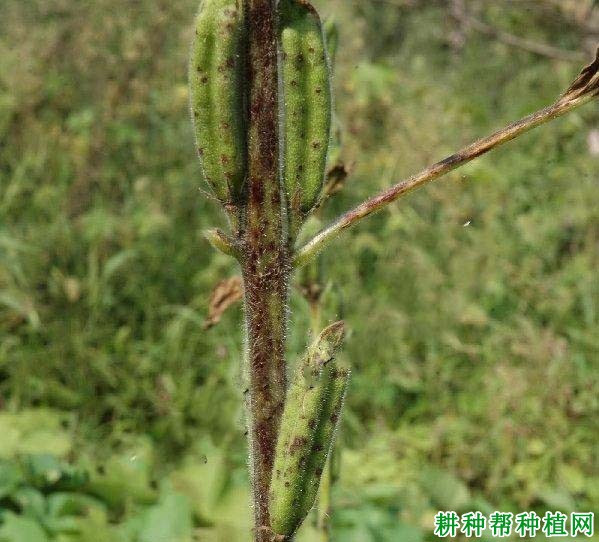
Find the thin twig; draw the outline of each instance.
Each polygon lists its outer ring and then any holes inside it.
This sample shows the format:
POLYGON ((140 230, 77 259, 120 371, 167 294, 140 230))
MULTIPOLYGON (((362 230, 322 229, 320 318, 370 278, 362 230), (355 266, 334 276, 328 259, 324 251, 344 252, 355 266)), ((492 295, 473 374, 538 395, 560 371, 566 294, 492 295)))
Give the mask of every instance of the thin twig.
POLYGON ((596 2, 592 2, 583 10, 584 12, 578 12, 572 13, 572 9, 567 9, 562 0, 545 0, 552 8, 560 11, 569 19, 572 24, 576 25, 586 32, 595 35, 599 33, 599 26, 593 22, 593 15, 596 10, 597 4, 596 2))
POLYGON ((591 64, 584 68, 579 76, 557 102, 507 126, 489 136, 475 142, 456 153, 391 187, 347 212, 333 223, 324 229, 295 253, 294 264, 300 266, 308 262, 343 231, 354 225, 366 217, 378 211, 407 193, 445 175, 484 154, 536 127, 551 121, 596 98, 599 94, 599 49, 597 49, 597 56, 591 64))
POLYGON ((559 60, 578 62, 582 61, 585 57, 583 52, 566 50, 547 44, 519 37, 510 33, 500 30, 480 20, 465 12, 458 12, 455 11, 451 13, 455 17, 459 14, 460 20, 467 28, 471 28, 480 33, 494 38, 499 41, 507 45, 521 49, 541 56, 559 60))

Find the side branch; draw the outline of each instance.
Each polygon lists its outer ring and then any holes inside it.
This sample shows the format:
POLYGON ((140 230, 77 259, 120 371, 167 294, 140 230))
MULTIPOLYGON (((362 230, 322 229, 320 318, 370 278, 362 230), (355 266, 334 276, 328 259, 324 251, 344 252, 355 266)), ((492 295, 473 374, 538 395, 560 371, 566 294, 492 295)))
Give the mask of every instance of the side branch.
POLYGON ((589 66, 585 67, 579 76, 559 100, 552 105, 515 122, 485 138, 480 139, 454 154, 393 186, 347 212, 319 233, 295 253, 294 264, 299 267, 308 262, 343 231, 354 225, 364 218, 378 211, 407 193, 443 176, 482 155, 510 141, 534 128, 553 120, 596 98, 599 94, 599 48, 596 59, 589 66))

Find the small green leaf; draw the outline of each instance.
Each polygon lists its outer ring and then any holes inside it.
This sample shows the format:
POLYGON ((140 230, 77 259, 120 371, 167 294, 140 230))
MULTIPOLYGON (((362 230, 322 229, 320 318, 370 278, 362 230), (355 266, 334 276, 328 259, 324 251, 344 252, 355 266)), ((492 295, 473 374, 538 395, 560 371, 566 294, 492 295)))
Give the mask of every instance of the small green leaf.
POLYGON ((139 542, 191 542, 193 528, 191 507, 188 499, 182 495, 174 493, 169 493, 161 499, 157 505, 151 507, 147 512, 144 519, 144 524, 139 536, 139 542))
POLYGON ((23 475, 22 473, 16 464, 6 461, 0 461, 0 500, 14 492, 23 480, 23 475))
POLYGON ((49 542, 47 535, 38 523, 34 520, 30 518, 17 515, 11 512, 7 512, 3 517, 3 523, 0 529, 0 542, 49 542))
POLYGON ((30 484, 37 488, 46 489, 52 488, 69 489, 77 489, 84 486, 88 480, 88 475, 84 470, 76 468, 60 460, 56 456, 49 454, 33 454, 26 456, 23 460, 24 472, 30 484))
POLYGON ((443 510, 461 510, 468 505, 471 497, 467 486, 450 472, 434 468, 424 469, 420 483, 429 495, 433 504, 443 510))

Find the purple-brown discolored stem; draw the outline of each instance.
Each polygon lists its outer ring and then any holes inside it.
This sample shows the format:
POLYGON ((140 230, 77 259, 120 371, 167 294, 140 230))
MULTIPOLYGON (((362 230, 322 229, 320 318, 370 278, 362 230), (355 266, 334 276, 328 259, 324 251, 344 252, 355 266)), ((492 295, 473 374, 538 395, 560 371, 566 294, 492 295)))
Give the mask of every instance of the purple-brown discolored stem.
POLYGON ((269 487, 279 425, 284 404, 286 383, 285 364, 285 338, 287 318, 288 284, 290 269, 289 254, 284 235, 278 153, 278 87, 276 25, 274 4, 273 0, 248 0, 249 49, 248 80, 250 84, 248 111, 248 182, 246 226, 243 234, 241 264, 245 290, 245 303, 247 342, 247 368, 249 387, 247 396, 250 457, 255 523, 255 542, 266 542, 271 539, 268 507, 269 487))

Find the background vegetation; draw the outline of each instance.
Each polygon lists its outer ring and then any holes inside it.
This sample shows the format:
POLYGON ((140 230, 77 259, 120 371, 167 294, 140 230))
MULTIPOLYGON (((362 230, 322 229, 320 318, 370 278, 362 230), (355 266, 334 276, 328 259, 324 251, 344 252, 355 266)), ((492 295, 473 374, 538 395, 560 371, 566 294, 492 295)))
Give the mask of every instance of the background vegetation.
MULTIPOLYGON (((204 193, 188 115, 186 68, 195 1, 137 0, 1 0, 0 15, 0 542, 169 542, 246 540, 249 520, 245 450, 239 383, 242 314, 238 305, 228 310, 220 324, 205 330, 210 292, 219 281, 238 273, 232 262, 208 248, 201 229, 223 222, 217 207, 204 193)), ((335 540, 369 542, 432 540, 432 518, 437 510, 599 511, 599 208, 598 113, 592 105, 533 133, 379 214, 338 242, 324 263, 341 299, 350 335, 344 354, 354 369, 341 440, 343 470, 336 491, 335 540)), ((460 16, 462 1, 321 1, 316 4, 340 23, 341 42, 336 69, 337 122, 344 136, 340 159, 352 171, 342 192, 327 206, 330 217, 366 196, 485 133, 552 101, 574 78, 599 30, 588 1, 467 1, 467 13, 503 32, 582 54, 579 62, 534 54, 473 27, 460 16)), ((290 345, 292 360, 307 339, 308 308, 299 293, 294 296, 290 345)), ((314 540, 308 525, 301 540, 314 540)))

